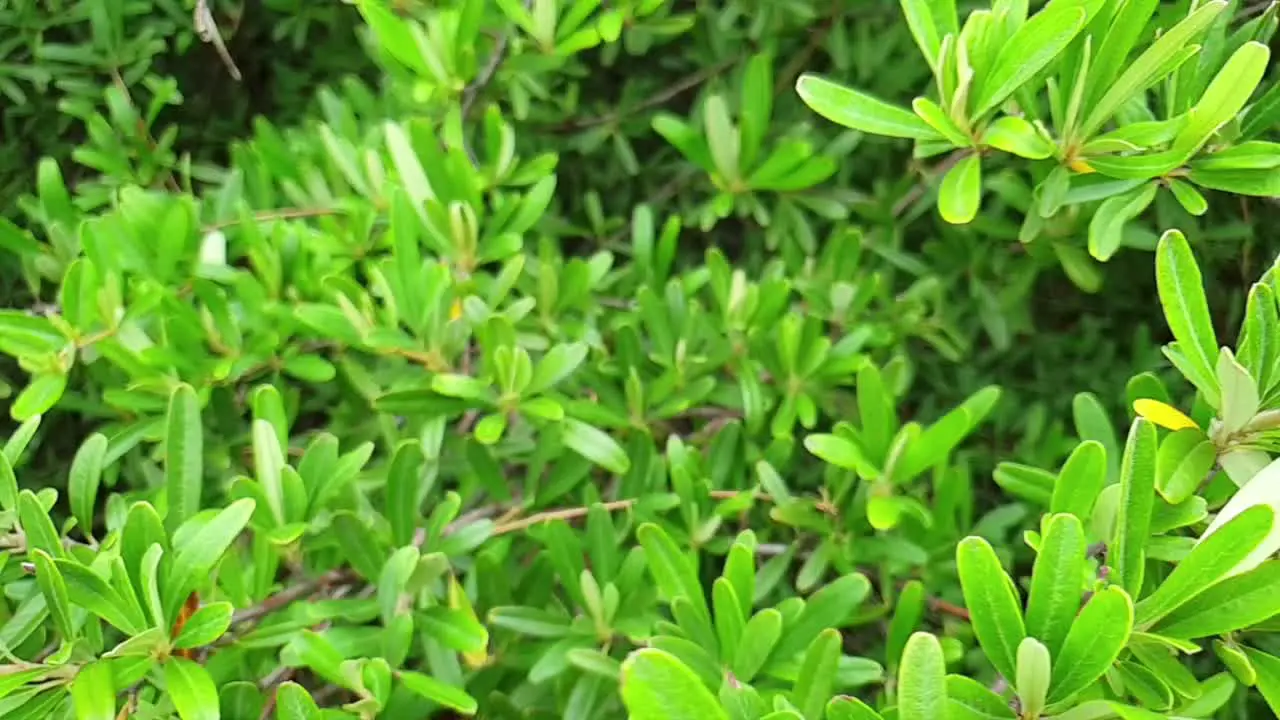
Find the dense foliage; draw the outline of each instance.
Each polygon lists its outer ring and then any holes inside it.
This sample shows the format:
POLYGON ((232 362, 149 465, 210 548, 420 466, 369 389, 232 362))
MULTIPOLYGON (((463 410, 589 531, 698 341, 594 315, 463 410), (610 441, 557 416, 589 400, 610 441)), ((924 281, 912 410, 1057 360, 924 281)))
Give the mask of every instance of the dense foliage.
POLYGON ((21 31, 0 50, 8 165, 1 168, 0 391, 11 419, 0 460, 0 718, 664 718, 710 720, 1250 718, 1280 707, 1280 526, 1280 275, 1268 237, 1280 188, 1280 86, 1268 72, 1278 6, 1225 0, 766 1, 596 0, 272 2, 10 2, 0 14, 21 31))

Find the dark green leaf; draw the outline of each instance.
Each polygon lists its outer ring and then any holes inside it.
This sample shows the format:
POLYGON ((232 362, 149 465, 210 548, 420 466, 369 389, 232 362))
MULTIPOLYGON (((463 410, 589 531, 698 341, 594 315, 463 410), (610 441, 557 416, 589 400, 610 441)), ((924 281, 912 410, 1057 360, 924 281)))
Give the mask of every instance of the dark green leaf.
POLYGON ((166 421, 165 442, 165 485, 167 492, 167 503, 166 526, 171 532, 199 511, 203 485, 203 436, 198 399, 193 388, 182 383, 174 391, 170 397, 166 421))
POLYGON ((193 661, 181 658, 169 658, 164 667, 164 675, 167 693, 181 720, 220 720, 220 708, 217 689, 205 668, 193 661))

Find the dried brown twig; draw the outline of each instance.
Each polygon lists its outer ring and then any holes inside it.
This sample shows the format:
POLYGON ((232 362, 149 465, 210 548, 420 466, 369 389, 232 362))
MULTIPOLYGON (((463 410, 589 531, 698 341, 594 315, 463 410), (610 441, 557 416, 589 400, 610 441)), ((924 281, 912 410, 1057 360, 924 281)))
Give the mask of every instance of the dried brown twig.
POLYGON ((193 22, 196 33, 205 43, 212 44, 232 78, 238 82, 242 79, 240 71, 228 52, 206 0, 198 0, 193 14, 193 22))

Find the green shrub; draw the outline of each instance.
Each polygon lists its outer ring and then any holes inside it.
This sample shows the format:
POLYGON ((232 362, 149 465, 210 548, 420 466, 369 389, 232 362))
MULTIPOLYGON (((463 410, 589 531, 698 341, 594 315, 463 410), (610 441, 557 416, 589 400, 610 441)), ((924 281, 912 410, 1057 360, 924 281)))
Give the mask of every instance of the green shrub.
MULTIPOLYGON (((383 73, 378 83, 332 77, 301 122, 256 119, 251 137, 229 145, 225 164, 187 170, 172 152, 92 132, 72 157, 97 177, 70 181, 70 164, 46 158, 1 240, 32 303, 0 310, 0 344, 14 427, 0 453, 0 716, 7 718, 606 718, 1036 718, 1253 717, 1278 701, 1280 650, 1267 633, 1279 613, 1271 493, 1278 402, 1276 270, 1252 286, 1235 350, 1219 349, 1214 276, 1206 288, 1191 247, 1207 233, 1148 232, 1155 254, 1091 261, 1082 236, 1066 231, 1019 254, 995 251, 991 238, 1015 242, 1049 165, 1011 164, 980 181, 992 194, 965 228, 929 221, 935 191, 900 166, 900 152, 819 124, 791 90, 803 69, 824 66, 892 98, 930 74, 911 62, 925 4, 868 3, 854 11, 803 0, 704 7, 664 0, 404 3, 358 0, 362 35, 383 73), (1145 321, 1159 303, 1174 342, 1166 345, 1123 315, 1073 317, 1070 333, 1039 327, 1044 276, 1098 289, 1145 321), (991 377, 986 362, 1032 363, 1034 371, 991 377), (675 98, 696 85, 701 95, 689 108, 675 98), (1087 360, 1061 369, 1065 349, 1087 360), (1114 428, 1127 404, 1128 435, 1114 428)), ((162 119, 122 103, 126 89, 105 86, 73 113, 89 128, 162 119)), ((1009 91, 1024 112, 1038 102, 1043 68, 1065 73, 1089 38, 1081 29, 1009 91)), ((1151 3, 1056 0, 1041 13, 1105 13, 1151 3)), ((1265 99, 1208 133, 1209 162, 1265 99)), ((1171 124, 1199 119, 1193 105, 1154 104, 1171 124)), ((1193 10, 1179 2, 1152 22, 1172 28, 1193 10)), ((1153 215, 1119 227, 1171 226, 1157 199, 1153 215)), ((1244 146, 1265 166, 1273 143, 1251 139, 1244 146)), ((179 88, 152 84, 159 105, 179 88)))
POLYGON ((1027 243, 1043 235, 1060 235, 1087 220, 1089 254, 1107 261, 1125 243, 1125 225, 1149 207, 1160 189, 1166 190, 1189 214, 1200 216, 1209 208, 1201 189, 1267 197, 1279 194, 1276 144, 1257 140, 1280 120, 1280 86, 1274 86, 1250 105, 1266 71, 1278 18, 1275 4, 1233 30, 1231 22, 1242 6, 1222 0, 1204 3, 1166 27, 1156 1, 1052 3, 1029 17, 1026 0, 998 1, 969 15, 961 28, 954 2, 903 0, 907 23, 934 75, 938 99, 917 96, 910 111, 812 75, 800 78, 797 89, 808 104, 830 120, 865 132, 915 140, 917 158, 952 152, 939 186, 938 211, 947 222, 966 225, 976 218, 981 208, 983 154, 996 151, 1034 162, 1034 212, 1028 211, 1018 238, 1027 243))

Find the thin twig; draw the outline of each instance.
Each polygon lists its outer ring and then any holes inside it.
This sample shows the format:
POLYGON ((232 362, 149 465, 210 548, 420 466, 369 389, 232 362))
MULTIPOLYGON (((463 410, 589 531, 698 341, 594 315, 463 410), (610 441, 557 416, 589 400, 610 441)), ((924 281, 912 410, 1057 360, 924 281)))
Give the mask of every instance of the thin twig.
POLYGON ((795 79, 809 63, 812 57, 825 41, 836 25, 843 13, 842 0, 834 0, 831 11, 822 25, 811 37, 809 41, 801 52, 797 53, 779 76, 775 84, 774 91, 775 97, 790 89, 795 79))
POLYGON ((624 118, 645 110, 665 104, 681 94, 719 75, 739 62, 743 57, 734 57, 700 70, 681 79, 639 102, 635 105, 598 116, 566 121, 555 128, 557 132, 574 132, 599 126, 616 124, 624 118))
MULTIPOLYGON (((258 222, 287 219, 296 219, 331 216, 341 214, 343 210, 336 208, 287 208, 283 209, 258 212, 251 215, 248 220, 258 222)), ((209 232, 242 224, 244 220, 239 218, 207 224, 201 228, 203 232, 209 232)))
POLYGON ((461 102, 461 114, 464 119, 468 117, 481 92, 489 85, 505 58, 509 40, 509 35, 505 31, 498 38, 487 63, 480 71, 472 82, 464 89, 461 102))
MULTIPOLYGON (((904 214, 925 192, 931 183, 930 173, 924 173, 924 177, 905 195, 894 206, 892 212, 894 217, 897 218, 904 214)), ((933 169, 931 175, 937 177, 944 175, 968 154, 964 151, 955 151, 933 169)))
POLYGON ((296 601, 306 598, 320 591, 326 587, 354 579, 353 571, 346 568, 338 568, 315 578, 310 579, 272 595, 257 605, 236 612, 232 619, 232 625, 244 624, 256 621, 275 611, 282 609, 296 601))
POLYGON ((240 71, 228 52, 206 0, 197 0, 193 15, 193 22, 197 35, 206 43, 212 44, 232 78, 237 82, 242 79, 240 71))
MULTIPOLYGON (((575 507, 571 508, 542 512, 517 520, 500 524, 494 528, 493 535, 498 536, 525 529, 546 522, 559 519, 566 520, 582 517, 589 513, 590 507, 575 507)), ((604 508, 609 512, 629 508, 635 504, 634 498, 603 503, 604 508)))
POLYGON ((268 697, 259 716, 259 720, 266 720, 271 717, 277 705, 278 686, 294 677, 297 669, 286 666, 281 666, 272 672, 259 683, 260 690, 265 694, 269 693, 268 697))
MULTIPOLYGON (((488 60, 472 82, 463 91, 461 102, 461 115, 464 120, 468 118, 474 105, 482 91, 489 85, 506 57, 510 40, 508 31, 504 31, 498 37, 488 60)), ((477 165, 478 161, 470 145, 464 138, 463 145, 466 153, 473 166, 477 165)), ((527 10, 531 4, 531 0, 526 0, 524 4, 527 10)))
POLYGON ((931 610, 938 613, 947 615, 970 622, 970 614, 968 610, 952 603, 943 600, 939 598, 928 598, 928 605, 931 610))

